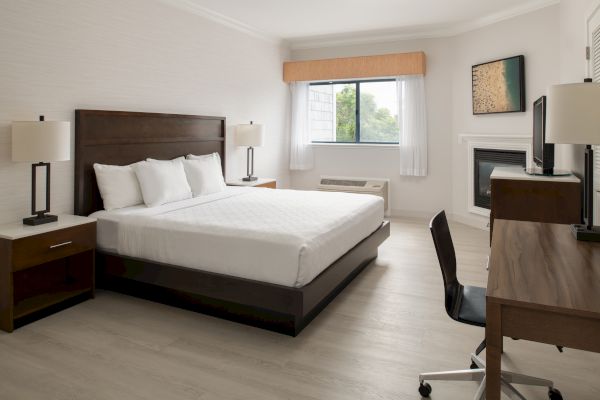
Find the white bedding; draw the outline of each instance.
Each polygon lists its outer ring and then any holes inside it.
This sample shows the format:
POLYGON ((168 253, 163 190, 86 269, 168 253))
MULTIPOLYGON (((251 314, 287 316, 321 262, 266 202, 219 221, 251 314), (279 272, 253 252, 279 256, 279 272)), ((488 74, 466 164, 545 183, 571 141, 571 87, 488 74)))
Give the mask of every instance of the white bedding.
POLYGON ((262 188, 228 187, 223 192, 153 207, 137 206, 111 211, 100 211, 91 215, 98 219, 98 245, 100 249, 113 253, 292 287, 301 287, 310 282, 329 265, 378 228, 383 220, 383 200, 378 196, 344 193, 266 189, 262 188))

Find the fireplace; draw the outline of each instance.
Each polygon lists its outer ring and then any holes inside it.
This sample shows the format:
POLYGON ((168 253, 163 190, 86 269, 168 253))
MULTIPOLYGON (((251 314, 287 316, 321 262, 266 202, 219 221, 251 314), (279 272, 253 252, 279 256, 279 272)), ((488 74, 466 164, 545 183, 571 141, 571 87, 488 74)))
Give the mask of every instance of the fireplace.
POLYGON ((477 207, 490 209, 491 195, 491 181, 490 177, 494 167, 519 166, 525 168, 526 164, 526 152, 518 150, 506 150, 483 148, 474 148, 474 153, 473 172, 474 176, 473 183, 473 204, 477 207))
MULTIPOLYGON (((489 170, 489 173, 478 173, 479 168, 475 166, 480 163, 475 161, 475 154, 488 156, 488 153, 482 153, 482 151, 490 151, 493 153, 503 152, 499 154, 501 158, 507 153, 514 153, 521 154, 520 162, 516 165, 525 165, 527 167, 531 167, 532 155, 532 140, 531 136, 515 134, 464 133, 466 134, 459 134, 458 140, 460 144, 466 144, 465 154, 467 166, 466 173, 467 173, 466 198, 467 212, 488 218, 490 214, 490 205, 491 199, 488 195, 490 188, 489 176, 492 170, 487 163, 480 166, 485 170, 489 170), (476 194, 482 195, 487 198, 487 202, 476 194), (481 174, 482 184, 478 182, 481 174), (486 174, 488 181, 486 185, 485 178, 486 174), (483 186, 483 190, 479 190, 479 186, 483 186), (479 198, 478 205, 474 202, 479 198), (475 176, 476 172, 478 175, 476 180, 475 176)), ((481 220, 471 220, 475 226, 480 226, 481 220)), ((510 162, 500 162, 500 165, 515 165, 510 162)), ((492 164, 499 160, 491 159, 492 164)))

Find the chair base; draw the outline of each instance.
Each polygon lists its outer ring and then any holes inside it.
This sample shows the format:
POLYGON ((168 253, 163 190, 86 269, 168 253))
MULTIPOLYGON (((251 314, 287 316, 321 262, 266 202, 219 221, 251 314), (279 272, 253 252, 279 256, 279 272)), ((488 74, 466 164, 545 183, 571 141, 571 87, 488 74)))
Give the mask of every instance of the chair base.
MULTIPOLYGON (((430 373, 423 373, 419 375, 419 381, 422 386, 425 381, 443 380, 441 381, 471 381, 480 382, 479 387, 474 397, 475 400, 481 400, 485 399, 486 380, 485 369, 485 362, 477 355, 471 353, 471 361, 479 368, 471 369, 430 373)), ((520 384, 534 386, 547 387, 549 391, 549 395, 552 400, 557 399, 561 399, 559 391, 555 389, 552 381, 526 375, 505 371, 501 371, 501 389, 510 399, 517 400, 527 400, 512 384, 520 384)))

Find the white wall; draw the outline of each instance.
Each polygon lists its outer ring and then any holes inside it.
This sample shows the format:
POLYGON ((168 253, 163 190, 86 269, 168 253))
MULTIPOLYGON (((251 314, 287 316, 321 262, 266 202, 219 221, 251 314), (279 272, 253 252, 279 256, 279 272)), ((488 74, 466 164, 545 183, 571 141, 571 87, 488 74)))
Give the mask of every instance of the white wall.
MULTIPOLYGON (((84 1, 44 0, 0 1, 0 223, 16 220, 30 213, 30 164, 10 162, 10 123, 14 120, 35 120, 39 114, 45 114, 47 120, 74 120, 74 109, 79 108, 215 115, 228 117, 227 169, 230 179, 245 174, 245 151, 234 147, 232 141, 233 125, 251 120, 263 122, 267 127, 267 145, 256 150, 256 175, 276 177, 282 186, 288 185, 288 146, 286 113, 289 97, 287 87, 282 81, 282 60, 288 57, 288 52, 278 44, 265 42, 192 14, 150 0, 90 0, 84 1)), ((52 212, 73 212, 73 161, 52 164, 52 212)))
MULTIPOLYGON (((279 44, 269 43, 156 1, 141 0, 72 2, 61 0, 0 2, 0 223, 15 220, 29 213, 29 164, 10 162, 10 120, 35 120, 40 113, 52 120, 73 120, 73 109, 84 108, 219 115, 228 117, 228 174, 230 179, 244 174, 246 153, 232 145, 232 125, 252 119, 267 124, 268 145, 256 150, 256 175, 277 177, 282 187, 314 188, 320 175, 338 175, 391 178, 392 184, 392 209, 395 214, 425 215, 443 207, 459 218, 474 218, 467 211, 466 146, 457 144, 460 133, 493 133, 529 134, 531 130, 531 112, 490 116, 473 116, 471 112, 471 64, 518 54, 526 55, 527 108, 552 82, 581 80, 579 64, 574 61, 580 50, 571 44, 580 34, 577 20, 583 21, 583 12, 593 0, 573 0, 450 38, 440 38, 289 51, 279 44), (429 139, 429 176, 423 179, 398 176, 398 153, 395 148, 349 147, 317 147, 314 170, 288 173, 288 89, 281 79, 281 62, 285 59, 311 59, 415 51, 424 50, 429 58, 427 79, 429 139), (562 36, 558 33, 559 20, 562 36)), ((53 163, 53 212, 71 212, 73 201, 73 162, 53 163)), ((570 159, 568 147, 562 154, 566 168, 577 162, 570 159)))
POLYGON ((452 128, 453 166, 452 177, 453 189, 452 193, 453 213, 456 218, 470 221, 483 226, 487 223, 487 219, 477 217, 467 211, 468 174, 467 167, 467 144, 458 144, 458 134, 504 134, 532 136, 532 103, 546 92, 547 87, 559 81, 558 22, 559 6, 552 6, 520 16, 474 31, 466 33, 456 37, 453 44, 453 52, 454 56, 452 82, 452 128), (526 112, 490 115, 472 115, 471 66, 478 63, 521 54, 525 56, 525 78, 526 112))
MULTIPOLYGON (((587 77, 587 62, 585 59, 585 48, 587 44, 586 19, 591 12, 594 6, 600 4, 599 0, 571 0, 560 2, 560 83, 569 83, 580 82, 587 77)), ((576 171, 578 175, 583 176, 584 160, 584 145, 559 145, 559 151, 566 168, 576 171)))
POLYGON ((291 176, 292 187, 304 189, 315 188, 321 175, 349 176, 383 178, 389 178, 391 182, 391 202, 392 213, 396 215, 428 215, 431 210, 449 208, 450 194, 452 190, 451 175, 451 109, 450 100, 452 52, 449 45, 450 39, 438 39, 434 40, 416 40, 399 42, 301 50, 292 51, 292 58, 296 60, 370 55, 399 52, 425 51, 427 58, 427 73, 426 84, 428 115, 428 141, 429 175, 425 178, 399 176, 399 150, 394 147, 344 146, 332 145, 315 147, 315 168, 308 171, 292 171, 291 176))
POLYGON ((410 40, 387 43, 298 50, 292 51, 292 58, 296 60, 365 55, 422 50, 427 54, 427 68, 426 85, 428 100, 429 150, 429 175, 424 178, 407 178, 398 176, 398 155, 396 149, 328 147, 316 147, 315 168, 309 171, 291 172, 292 188, 314 188, 320 175, 349 175, 390 178, 392 182, 392 209, 395 214, 429 215, 442 207, 450 211, 456 218, 482 226, 488 221, 467 212, 467 144, 458 145, 458 135, 466 133, 487 134, 514 134, 531 135, 532 126, 531 103, 545 93, 546 87, 559 79, 558 38, 558 6, 551 6, 537 11, 450 38, 438 38, 423 40, 410 40), (471 96, 471 66, 478 63, 520 54, 525 55, 527 113, 473 116, 471 96))

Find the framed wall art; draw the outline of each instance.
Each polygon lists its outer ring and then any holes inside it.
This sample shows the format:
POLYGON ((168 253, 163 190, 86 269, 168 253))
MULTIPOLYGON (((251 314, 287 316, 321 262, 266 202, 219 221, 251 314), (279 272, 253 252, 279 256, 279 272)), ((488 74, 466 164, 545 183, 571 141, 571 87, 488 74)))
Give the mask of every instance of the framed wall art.
POLYGON ((501 113, 521 112, 525 111, 524 55, 517 56, 493 61, 475 65, 472 68, 472 88, 473 110, 474 115, 501 113))

